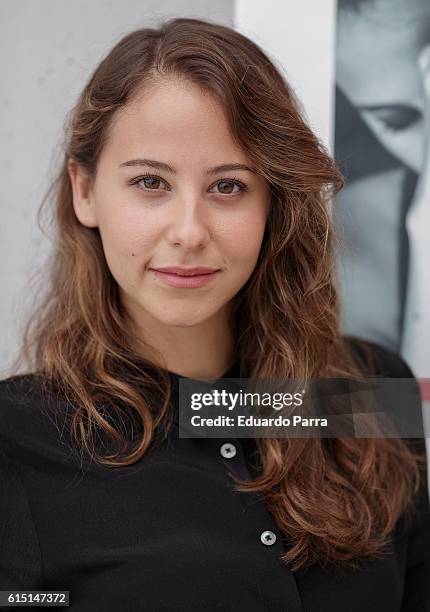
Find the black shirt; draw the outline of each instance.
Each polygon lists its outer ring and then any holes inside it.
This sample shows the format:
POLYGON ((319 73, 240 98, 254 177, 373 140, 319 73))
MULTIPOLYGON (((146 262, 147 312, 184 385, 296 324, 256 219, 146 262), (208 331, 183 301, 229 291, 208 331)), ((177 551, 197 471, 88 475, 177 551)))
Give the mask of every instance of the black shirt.
MULTIPOLYGON (((71 609, 82 612, 163 611, 188 612, 216 611, 325 612, 430 612, 430 513, 427 484, 423 481, 413 522, 406 528, 401 518, 392 537, 388 556, 382 560, 361 560, 357 569, 316 564, 296 573, 278 560, 287 543, 259 495, 236 492, 229 471, 248 478, 256 442, 250 439, 179 438, 177 418, 165 441, 153 446, 140 462, 123 468, 103 467, 78 458, 69 448, 67 431, 62 429, 61 403, 57 405, 58 422, 46 417, 42 400, 31 374, 10 377, 0 382, 0 590, 69 590, 71 609), (220 448, 230 442, 237 452, 228 459, 220 448)), ((368 343, 378 360, 380 372, 387 377, 410 377, 412 372, 396 354, 368 343)), ((223 376, 240 377, 238 362, 223 376)), ((418 449, 425 450, 424 439, 411 440, 418 449)), ((170 373, 177 390, 180 376, 170 373)))

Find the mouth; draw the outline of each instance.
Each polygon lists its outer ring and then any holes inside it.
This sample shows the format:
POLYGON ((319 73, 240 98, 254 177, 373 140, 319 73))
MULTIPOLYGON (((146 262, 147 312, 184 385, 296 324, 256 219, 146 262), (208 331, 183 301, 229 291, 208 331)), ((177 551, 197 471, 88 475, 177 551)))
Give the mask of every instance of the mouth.
POLYGON ((222 270, 216 269, 209 271, 202 272, 188 271, 173 272, 162 269, 149 268, 154 273, 155 278, 172 287, 181 288, 196 288, 201 287, 212 281, 218 274, 222 270))
POLYGON ((214 273, 220 270, 219 269, 204 267, 185 268, 177 267, 164 267, 162 268, 149 268, 151 270, 163 273, 172 274, 179 276, 185 277, 194 276, 201 276, 214 273))

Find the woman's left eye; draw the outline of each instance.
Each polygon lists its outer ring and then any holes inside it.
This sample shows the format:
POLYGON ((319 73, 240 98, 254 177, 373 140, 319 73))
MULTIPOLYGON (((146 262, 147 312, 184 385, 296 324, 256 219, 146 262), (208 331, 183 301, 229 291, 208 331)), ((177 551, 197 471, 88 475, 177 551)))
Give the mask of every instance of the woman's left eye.
POLYGON ((214 184, 219 186, 219 185, 223 186, 220 193, 228 195, 235 195, 241 192, 246 191, 247 187, 243 183, 237 179, 221 179, 214 184), (235 187, 238 187, 238 192, 237 190, 235 194, 228 190, 235 187), (228 191, 224 191, 225 188, 228 191))
MULTIPOLYGON (((165 181, 161 177, 154 175, 146 174, 130 181, 132 185, 137 185, 139 189, 149 192, 149 191, 158 192, 160 184, 162 183, 166 185, 165 181), (143 186, 140 185, 142 182, 143 186)), ((247 190, 246 185, 236 178, 231 179, 221 179, 216 182, 214 186, 219 186, 220 190, 218 193, 226 195, 236 195, 247 190), (230 191, 236 187, 238 188, 236 192, 230 191)))

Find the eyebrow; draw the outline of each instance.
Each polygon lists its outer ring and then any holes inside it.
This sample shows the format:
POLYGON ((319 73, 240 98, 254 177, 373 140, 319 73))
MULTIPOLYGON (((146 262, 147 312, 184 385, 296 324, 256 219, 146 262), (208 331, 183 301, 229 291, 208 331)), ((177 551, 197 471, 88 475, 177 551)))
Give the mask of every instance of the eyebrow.
MULTIPOLYGON (((118 167, 143 166, 148 166, 159 170, 163 170, 176 175, 176 170, 168 164, 160 161, 148 159, 133 159, 122 163, 118 167)), ((208 174, 214 174, 234 170, 244 170, 253 173, 257 173, 257 170, 244 164, 236 163, 227 163, 210 168, 205 172, 208 174)))

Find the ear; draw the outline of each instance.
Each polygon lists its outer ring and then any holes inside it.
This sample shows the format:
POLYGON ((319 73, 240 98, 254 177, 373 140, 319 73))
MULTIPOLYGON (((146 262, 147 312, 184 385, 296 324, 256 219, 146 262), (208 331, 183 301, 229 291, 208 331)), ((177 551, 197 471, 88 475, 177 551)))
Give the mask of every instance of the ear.
POLYGON ((92 189, 92 181, 88 174, 78 162, 70 158, 67 163, 67 167, 72 187, 73 195, 73 205, 75 213, 80 223, 87 227, 98 227, 92 189))

